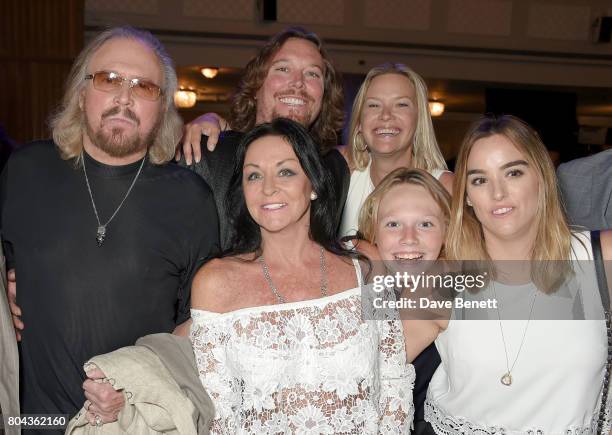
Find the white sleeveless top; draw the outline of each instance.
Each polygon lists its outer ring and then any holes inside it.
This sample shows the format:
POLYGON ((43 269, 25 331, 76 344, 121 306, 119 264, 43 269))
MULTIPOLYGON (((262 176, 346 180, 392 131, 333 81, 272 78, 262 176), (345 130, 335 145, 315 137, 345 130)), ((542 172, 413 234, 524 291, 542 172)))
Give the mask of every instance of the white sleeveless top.
MULTIPOLYGON (((351 174, 350 183, 346 202, 344 208, 340 230, 341 237, 357 234, 359 214, 362 206, 370 193, 375 189, 370 176, 371 158, 366 168, 362 171, 355 170, 351 174)), ((439 180, 442 174, 449 171, 438 169, 427 171, 434 177, 439 180)))
MULTIPOLYGON (((502 385, 500 379, 507 370, 505 351, 498 320, 451 320, 446 330, 439 335, 435 342, 442 361, 429 386, 425 408, 425 418, 432 426, 437 434, 527 434, 532 435, 565 434, 594 434, 599 411, 607 351, 606 327, 604 320, 531 320, 519 356, 511 373, 513 381, 511 386, 502 385)), ((502 320, 509 363, 512 367, 521 343, 527 320, 502 320)), ((587 317, 603 319, 603 309, 595 281, 584 298, 585 311, 591 311, 587 317)), ((577 260, 592 259, 589 233, 576 234, 588 249, 573 239, 572 246, 577 260)), ((504 287, 495 282, 496 292, 502 313, 504 287)), ((533 295, 535 287, 528 285, 511 288, 515 291, 533 295)), ((532 318, 540 318, 536 312, 539 300, 548 297, 540 294, 535 301, 532 318)), ((608 414, 606 433, 610 430, 610 418, 608 414)), ((532 299, 527 295, 523 300, 528 305, 532 299)), ((542 300, 541 307, 547 302, 542 300)))
MULTIPOLYGON (((190 334, 200 380, 215 404, 215 414, 211 429, 212 434, 343 433, 352 434, 409 433, 413 418, 412 390, 415 378, 414 368, 406 360, 401 323, 397 321, 363 321, 361 307, 361 288, 357 287, 331 296, 291 303, 247 308, 225 313, 217 313, 191 309, 192 323, 190 334)), ((358 263, 354 261, 360 287, 361 279, 358 263)))

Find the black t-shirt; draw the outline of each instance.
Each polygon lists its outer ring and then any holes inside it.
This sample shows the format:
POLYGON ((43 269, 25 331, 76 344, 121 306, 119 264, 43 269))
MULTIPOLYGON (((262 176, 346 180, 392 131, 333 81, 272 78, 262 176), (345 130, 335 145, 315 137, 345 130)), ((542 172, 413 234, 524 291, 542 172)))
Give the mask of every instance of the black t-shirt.
MULTIPOLYGON (((22 334, 21 354, 22 370, 22 413, 76 413, 85 400, 81 386, 84 379, 83 365, 90 357, 133 344, 137 338, 151 333, 171 332, 176 325, 189 317, 190 290, 192 277, 205 259, 215 252, 218 244, 218 217, 210 188, 195 174, 177 165, 152 165, 147 161, 129 196, 113 220, 108 224, 106 238, 102 246, 96 244, 97 223, 81 166, 75 167, 74 161, 63 161, 51 141, 35 142, 14 153, 3 173, 0 188, 0 224, 9 267, 15 267, 17 276, 17 301, 22 309, 25 328, 22 334)), ((120 167, 104 165, 85 155, 85 163, 100 220, 105 223, 120 203, 139 168, 141 161, 120 167)))

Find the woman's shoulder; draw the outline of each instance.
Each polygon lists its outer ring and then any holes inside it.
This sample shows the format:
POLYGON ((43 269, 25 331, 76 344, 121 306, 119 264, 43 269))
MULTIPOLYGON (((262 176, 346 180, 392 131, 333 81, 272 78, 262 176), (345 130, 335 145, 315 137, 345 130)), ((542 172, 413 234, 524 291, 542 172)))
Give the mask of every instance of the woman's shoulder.
POLYGON ((242 263, 243 265, 245 257, 239 256, 232 256, 228 257, 225 257, 213 259, 204 264, 197 272, 195 280, 197 281, 206 277, 206 281, 208 281, 222 277, 230 273, 242 263))
POLYGON ((254 258, 252 254, 226 257, 211 260, 201 267, 196 274, 193 281, 191 299, 193 308, 219 312, 224 311, 227 306, 227 302, 233 300, 235 296, 235 292, 242 287, 240 282, 248 281, 249 270, 254 258))
POLYGON ((453 187, 455 176, 453 172, 446 170, 434 170, 439 172, 437 175, 432 172, 432 175, 445 187, 448 192, 452 195, 453 187))

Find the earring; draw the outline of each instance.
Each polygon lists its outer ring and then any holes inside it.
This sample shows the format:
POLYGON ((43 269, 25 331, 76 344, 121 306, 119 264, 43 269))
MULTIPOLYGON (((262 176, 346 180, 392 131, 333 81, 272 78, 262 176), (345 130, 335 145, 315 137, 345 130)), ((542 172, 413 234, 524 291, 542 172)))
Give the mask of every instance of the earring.
POLYGON ((368 146, 363 139, 361 131, 358 131, 356 135, 353 140, 353 144, 356 151, 360 152, 364 152, 368 150, 368 146), (361 147, 360 145, 357 138, 361 138, 361 147))
POLYGON ((466 202, 469 207, 472 207, 473 205, 470 199, 469 198, 468 196, 466 199, 466 202))
POLYGON ((311 202, 312 201, 313 201, 317 199, 318 197, 316 193, 317 192, 312 191, 310 195, 311 202))

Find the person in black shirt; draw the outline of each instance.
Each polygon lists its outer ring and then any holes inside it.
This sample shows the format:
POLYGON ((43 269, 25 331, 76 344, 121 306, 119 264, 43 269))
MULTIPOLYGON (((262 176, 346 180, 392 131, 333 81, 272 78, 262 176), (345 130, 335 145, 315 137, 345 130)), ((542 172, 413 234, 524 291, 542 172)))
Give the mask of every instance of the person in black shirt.
MULTIPOLYGON (((151 34, 126 27, 104 31, 86 47, 73 64, 60 112, 51 121, 54 140, 33 143, 14 153, 3 172, 0 193, 0 226, 10 267, 15 267, 18 278, 17 302, 22 309, 24 325, 21 347, 22 377, 22 413, 73 414, 83 405, 83 364, 92 356, 133 344, 138 337, 155 332, 170 332, 189 317, 191 280, 200 265, 215 252, 218 244, 218 219, 212 193, 204 181, 190 171, 168 162, 181 135, 182 125, 172 101, 177 79, 170 59, 161 45, 151 34)), ((114 416, 87 405, 90 423, 100 425, 114 416)), ((96 394, 109 385, 86 381, 86 394, 96 394)))
MULTIPOLYGON (((230 124, 233 130, 223 132, 219 138, 219 144, 213 152, 207 149, 208 136, 201 135, 201 120, 188 129, 184 140, 188 152, 181 162, 203 177, 212 188, 219 212, 221 245, 228 249, 230 223, 225 209, 231 174, 234 167, 236 150, 242 136, 256 125, 271 121, 276 118, 289 118, 305 126, 319 147, 326 169, 331 171, 336 199, 334 222, 339 225, 350 182, 350 173, 344 157, 334 148, 337 144, 337 131, 342 128, 343 114, 343 93, 339 76, 317 35, 299 27, 293 27, 275 35, 262 47, 254 58, 248 63, 232 103, 230 124), (203 159, 191 162, 191 146, 201 151, 203 159)), ((214 113, 204 118, 217 122, 214 113)))

